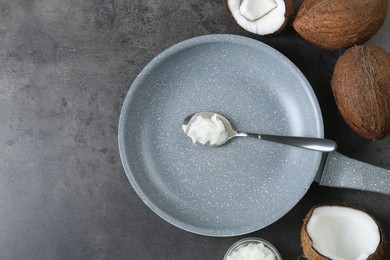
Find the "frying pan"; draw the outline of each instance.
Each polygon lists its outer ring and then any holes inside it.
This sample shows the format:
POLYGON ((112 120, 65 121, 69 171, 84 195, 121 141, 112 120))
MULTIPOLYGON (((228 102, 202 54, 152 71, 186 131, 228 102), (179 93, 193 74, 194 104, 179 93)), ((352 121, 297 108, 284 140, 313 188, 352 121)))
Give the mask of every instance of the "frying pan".
POLYGON ((118 134, 120 155, 125 172, 133 188, 147 206, 166 221, 184 230, 208 236, 235 236, 259 230, 284 216, 304 195, 315 180, 322 185, 360 189, 390 194, 390 171, 350 159, 336 152, 327 155, 322 153, 268 142, 249 139, 237 139, 217 148, 194 145, 181 129, 182 120, 188 115, 198 111, 213 111, 226 116, 235 128, 244 131, 273 134, 318 137, 324 137, 321 112, 314 92, 306 79, 293 63, 276 50, 258 41, 236 35, 208 35, 190 39, 177 44, 161 53, 146 66, 134 81, 125 99, 120 116, 118 134))

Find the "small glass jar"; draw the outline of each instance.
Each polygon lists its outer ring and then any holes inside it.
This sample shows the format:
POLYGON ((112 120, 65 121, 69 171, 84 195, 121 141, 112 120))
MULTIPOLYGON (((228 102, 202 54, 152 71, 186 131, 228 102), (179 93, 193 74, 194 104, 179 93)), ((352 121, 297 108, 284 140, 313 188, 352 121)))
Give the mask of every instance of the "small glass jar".
POLYGON ((269 242, 265 240, 260 238, 251 237, 249 238, 245 238, 238 241, 231 246, 226 253, 224 257, 224 260, 226 260, 228 256, 229 256, 235 251, 236 251, 242 247, 246 246, 251 243, 257 244, 260 243, 262 244, 272 252, 275 256, 275 260, 282 260, 282 258, 280 254, 274 246, 269 242))

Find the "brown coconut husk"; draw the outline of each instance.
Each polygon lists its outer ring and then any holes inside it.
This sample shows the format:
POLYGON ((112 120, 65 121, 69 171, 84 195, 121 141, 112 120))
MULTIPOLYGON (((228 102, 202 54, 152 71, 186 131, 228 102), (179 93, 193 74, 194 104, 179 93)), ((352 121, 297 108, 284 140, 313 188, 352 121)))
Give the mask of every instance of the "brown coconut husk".
POLYGON ((372 37, 380 28, 383 24, 388 11, 388 0, 303 0, 297 11, 296 17, 293 23, 294 29, 304 38, 308 41, 324 48, 335 50, 340 49, 347 48, 365 41, 372 37))
MULTIPOLYGON (((318 205, 313 207, 312 207, 303 220, 303 224, 301 230, 301 246, 305 257, 309 260, 332 260, 322 255, 313 247, 313 243, 307 231, 307 224, 313 213, 314 209, 324 206, 331 206, 333 205, 318 205)), ((377 225, 379 230, 381 239, 376 252, 368 257, 367 260, 380 260, 384 254, 387 243, 384 235, 384 231, 379 222, 370 214, 364 210, 356 207, 341 205, 334 205, 333 206, 348 207, 362 211, 369 215, 373 219, 377 225)))
POLYGON ((339 111, 346 122, 351 128, 362 136, 370 140, 379 140, 390 134, 390 52, 374 45, 367 45, 363 46, 356 46, 349 49, 338 59, 334 71, 331 84, 333 92, 339 111))

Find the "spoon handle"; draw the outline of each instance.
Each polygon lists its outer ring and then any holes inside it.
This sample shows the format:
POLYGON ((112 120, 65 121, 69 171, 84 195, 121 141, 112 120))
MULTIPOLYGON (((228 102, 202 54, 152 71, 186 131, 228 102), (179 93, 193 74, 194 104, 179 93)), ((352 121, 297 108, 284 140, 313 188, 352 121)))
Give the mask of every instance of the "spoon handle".
POLYGON ((259 134, 247 133, 244 136, 242 132, 238 135, 243 136, 252 137, 267 141, 275 142, 302 148, 318 151, 325 152, 329 152, 333 151, 337 148, 337 144, 333 141, 328 139, 318 138, 307 137, 289 136, 270 135, 266 134, 259 134))

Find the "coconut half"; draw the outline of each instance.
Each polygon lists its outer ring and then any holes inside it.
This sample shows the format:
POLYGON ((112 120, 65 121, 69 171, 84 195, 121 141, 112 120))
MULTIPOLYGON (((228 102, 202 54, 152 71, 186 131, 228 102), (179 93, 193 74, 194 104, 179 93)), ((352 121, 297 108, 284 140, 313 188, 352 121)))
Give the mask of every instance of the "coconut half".
POLYGON ((303 250, 305 255, 309 260, 313 259, 353 260, 380 259, 384 251, 384 235, 383 231, 376 221, 368 214, 364 211, 348 207, 340 206, 322 206, 312 208, 306 216, 301 232, 301 241, 303 250))
POLYGON ((286 25, 292 11, 293 1, 291 0, 226 0, 227 8, 234 20, 244 29, 252 33, 260 35, 266 35, 280 32, 286 25))

